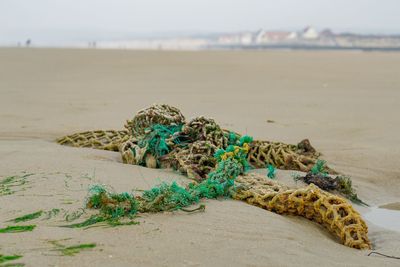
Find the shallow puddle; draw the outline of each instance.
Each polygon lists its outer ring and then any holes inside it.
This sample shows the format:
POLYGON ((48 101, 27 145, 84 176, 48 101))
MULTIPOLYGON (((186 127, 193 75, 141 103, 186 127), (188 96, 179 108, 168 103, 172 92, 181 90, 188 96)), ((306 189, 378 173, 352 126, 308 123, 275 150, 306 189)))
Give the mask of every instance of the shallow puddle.
POLYGON ((382 205, 379 207, 373 207, 369 212, 365 213, 364 218, 368 221, 380 227, 395 231, 400 232, 400 213, 399 206, 400 208, 400 203, 391 203, 389 204, 382 205))

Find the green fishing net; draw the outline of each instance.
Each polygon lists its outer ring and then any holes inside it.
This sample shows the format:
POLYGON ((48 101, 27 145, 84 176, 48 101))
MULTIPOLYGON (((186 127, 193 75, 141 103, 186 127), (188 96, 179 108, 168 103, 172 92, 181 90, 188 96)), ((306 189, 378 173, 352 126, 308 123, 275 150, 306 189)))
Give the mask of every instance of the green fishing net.
POLYGON ((226 150, 220 149, 214 154, 217 161, 217 166, 214 171, 210 172, 206 180, 199 183, 192 183, 187 187, 183 187, 174 182, 170 184, 166 183, 161 184, 143 192, 142 196, 135 196, 129 193, 124 193, 118 194, 109 192, 104 186, 97 185, 92 187, 87 202, 87 208, 99 209, 99 214, 90 217, 87 221, 77 224, 69 225, 69 227, 86 227, 99 222, 107 222, 112 225, 120 225, 119 220, 125 217, 131 218, 138 213, 170 211, 179 210, 197 203, 204 198, 212 199, 230 196, 229 190, 234 184, 236 177, 243 173, 249 167, 246 158, 249 148, 248 144, 252 139, 244 135, 238 142, 241 146, 232 145, 228 146, 226 150))
POLYGON ((179 138, 173 138, 167 142, 167 139, 170 139, 172 135, 181 131, 183 125, 166 125, 156 124, 147 129, 145 134, 143 138, 139 140, 138 145, 143 148, 143 147, 147 147, 147 152, 150 152, 153 156, 160 157, 167 154, 173 149, 170 147, 176 144, 180 144, 179 138))

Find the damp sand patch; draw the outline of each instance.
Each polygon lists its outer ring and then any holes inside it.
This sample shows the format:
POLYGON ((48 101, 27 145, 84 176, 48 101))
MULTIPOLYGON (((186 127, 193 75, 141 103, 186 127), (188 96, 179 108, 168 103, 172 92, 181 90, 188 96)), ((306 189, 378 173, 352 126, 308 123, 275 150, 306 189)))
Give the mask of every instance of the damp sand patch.
POLYGON ((372 207, 369 212, 365 213, 364 218, 370 222, 376 225, 389 230, 400 232, 400 202, 390 203, 386 204, 376 207, 372 207))

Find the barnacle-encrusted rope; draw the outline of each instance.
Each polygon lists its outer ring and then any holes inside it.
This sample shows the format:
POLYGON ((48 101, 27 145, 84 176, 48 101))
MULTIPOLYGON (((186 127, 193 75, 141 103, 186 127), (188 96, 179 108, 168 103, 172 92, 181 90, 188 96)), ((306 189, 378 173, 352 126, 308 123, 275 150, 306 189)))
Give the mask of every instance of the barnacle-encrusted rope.
POLYGON ((248 203, 279 214, 285 214, 301 216, 320 224, 326 228, 334 235, 339 238, 344 245, 358 249, 371 249, 371 244, 367 235, 368 231, 368 227, 357 211, 343 198, 329 193, 320 189, 313 184, 297 189, 289 189, 289 188, 258 174, 250 173, 237 178, 235 182, 236 188, 233 192, 233 198, 245 201, 248 203))

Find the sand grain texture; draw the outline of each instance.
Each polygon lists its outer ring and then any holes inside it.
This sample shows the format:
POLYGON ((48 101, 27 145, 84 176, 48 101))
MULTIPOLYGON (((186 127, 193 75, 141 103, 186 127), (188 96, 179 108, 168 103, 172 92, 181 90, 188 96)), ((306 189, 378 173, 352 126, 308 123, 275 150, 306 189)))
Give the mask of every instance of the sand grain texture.
MULTIPOLYGON (((28 177, 22 191, 6 196, 0 196, 0 226, 8 225, 5 221, 27 213, 55 208, 71 212, 82 207, 89 185, 96 183, 112 185, 116 191, 125 191, 132 188, 147 189, 163 180, 186 182, 185 178, 170 171, 156 170, 122 164, 118 153, 60 146, 54 143, 55 138, 78 131, 101 129, 121 129, 125 120, 132 117, 136 111, 153 103, 167 103, 179 107, 187 118, 199 115, 211 116, 224 127, 262 139, 295 143, 307 137, 334 169, 352 176, 361 199, 375 206, 398 201, 400 180, 399 160, 400 156, 400 53, 324 52, 154 52, 99 50, 31 49, 0 49, 0 177, 28 172, 35 174, 28 177)), ((144 215, 139 219, 140 225, 113 228, 74 229, 60 228, 65 222, 61 216, 48 220, 37 219, 31 222, 39 226, 32 232, 0 235, 0 253, 24 255, 19 261, 31 266, 300 266, 400 266, 400 261, 376 256, 366 257, 367 251, 360 251, 340 245, 322 228, 304 219, 277 215, 238 201, 207 201, 205 213, 186 214, 182 212, 144 215), (71 246, 80 243, 97 243, 97 247, 72 257, 50 256, 52 247, 46 240, 66 239, 71 246)), ((378 252, 400 256, 400 234, 370 224, 370 237, 378 252)), ((279 171, 277 179, 290 182, 291 172, 279 171)), ((367 208, 355 207, 361 212, 366 212, 367 208)))

